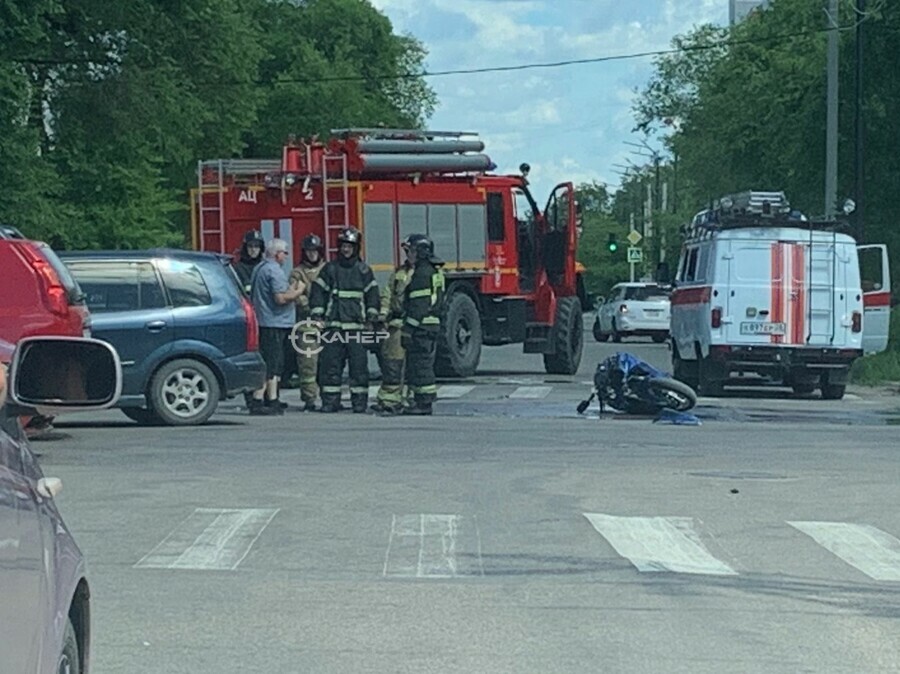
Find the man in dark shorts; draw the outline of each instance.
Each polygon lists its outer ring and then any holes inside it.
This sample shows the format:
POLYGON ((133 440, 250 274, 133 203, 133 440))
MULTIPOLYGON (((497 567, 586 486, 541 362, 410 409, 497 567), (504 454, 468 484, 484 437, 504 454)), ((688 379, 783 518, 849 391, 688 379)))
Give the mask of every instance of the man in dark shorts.
POLYGON ((260 352, 266 364, 267 380, 263 388, 255 392, 249 406, 251 415, 283 414, 286 404, 279 400, 279 377, 284 369, 285 343, 295 321, 295 301, 306 289, 302 282, 291 285, 282 266, 288 255, 288 245, 283 239, 273 239, 266 245, 266 260, 254 268, 251 278, 251 298, 260 328, 260 352))

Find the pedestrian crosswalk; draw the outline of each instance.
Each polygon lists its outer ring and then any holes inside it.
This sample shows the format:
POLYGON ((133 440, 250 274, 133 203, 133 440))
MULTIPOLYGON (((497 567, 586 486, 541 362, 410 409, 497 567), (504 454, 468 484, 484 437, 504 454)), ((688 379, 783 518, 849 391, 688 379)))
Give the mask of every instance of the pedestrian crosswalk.
MULTIPOLYGON (((682 515, 625 515, 613 513, 588 512, 574 513, 565 528, 572 538, 557 544, 575 546, 603 563, 618 558, 628 565, 598 565, 599 572, 618 573, 630 568, 632 573, 693 577, 736 577, 775 573, 783 576, 809 572, 810 565, 854 582, 900 583, 900 542, 894 534, 867 523, 851 522, 783 520, 769 523, 767 540, 754 542, 769 547, 777 541, 780 551, 768 568, 753 568, 760 560, 727 553, 714 534, 715 528, 694 517, 682 515), (811 554, 810 542, 819 552, 811 554), (575 526, 579 521, 590 526, 575 526)), ((398 513, 385 519, 381 560, 371 573, 391 579, 446 579, 499 576, 510 571, 504 567, 491 568, 491 560, 525 555, 533 539, 524 535, 519 543, 523 551, 510 551, 507 525, 499 533, 503 549, 492 550, 491 530, 485 531, 481 520, 491 518, 471 513, 398 513)), ((170 571, 235 571, 249 559, 256 567, 298 553, 279 550, 277 542, 285 539, 283 530, 302 525, 302 519, 291 517, 285 508, 198 508, 160 534, 161 540, 133 565, 136 570, 159 569, 170 571), (265 541, 266 553, 252 554, 258 540, 265 541)), ((728 550, 750 550, 749 542, 733 535, 728 550)), ((556 559, 565 559, 570 551, 560 549, 556 559)), ((522 527, 533 531, 534 522, 525 522, 522 527)))

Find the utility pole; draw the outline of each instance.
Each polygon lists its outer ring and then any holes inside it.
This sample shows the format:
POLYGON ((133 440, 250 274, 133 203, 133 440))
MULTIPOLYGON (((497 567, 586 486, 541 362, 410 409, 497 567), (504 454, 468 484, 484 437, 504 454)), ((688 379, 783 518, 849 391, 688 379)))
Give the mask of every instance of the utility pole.
POLYGON ((855 195, 857 226, 857 241, 863 244, 865 235, 865 197, 864 193, 865 179, 865 153, 864 144, 865 138, 864 129, 864 73, 863 66, 864 44, 864 32, 866 5, 866 0, 857 0, 856 55, 856 66, 855 145, 856 154, 855 159, 855 195))
POLYGON ((827 108, 826 131, 825 219, 833 219, 836 213, 837 193, 838 137, 838 76, 839 54, 839 0, 828 0, 828 26, 827 75, 827 108))

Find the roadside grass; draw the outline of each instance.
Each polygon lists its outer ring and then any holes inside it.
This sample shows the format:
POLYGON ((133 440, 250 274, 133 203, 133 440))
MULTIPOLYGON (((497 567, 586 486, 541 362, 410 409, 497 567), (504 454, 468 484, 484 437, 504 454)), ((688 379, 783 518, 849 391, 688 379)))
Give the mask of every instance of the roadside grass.
POLYGON ((883 352, 858 359, 854 364, 850 373, 850 381, 855 384, 875 386, 893 382, 900 382, 900 306, 892 310, 888 349, 883 352))

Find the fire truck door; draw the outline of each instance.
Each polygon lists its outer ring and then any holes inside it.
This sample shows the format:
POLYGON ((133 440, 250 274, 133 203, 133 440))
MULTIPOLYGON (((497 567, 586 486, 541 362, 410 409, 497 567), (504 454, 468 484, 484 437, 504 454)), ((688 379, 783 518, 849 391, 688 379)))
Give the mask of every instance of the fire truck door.
POLYGON ((575 250, 577 233, 576 228, 576 209, 574 189, 572 183, 564 183, 556 186, 549 199, 544 214, 546 224, 542 244, 543 262, 550 284, 564 296, 575 295, 575 250))
POLYGON ((518 254, 519 288, 523 292, 530 292, 534 290, 535 273, 538 266, 538 250, 535 244, 536 228, 536 222, 534 202, 527 192, 519 188, 513 188, 514 213, 517 234, 516 247, 518 254))

